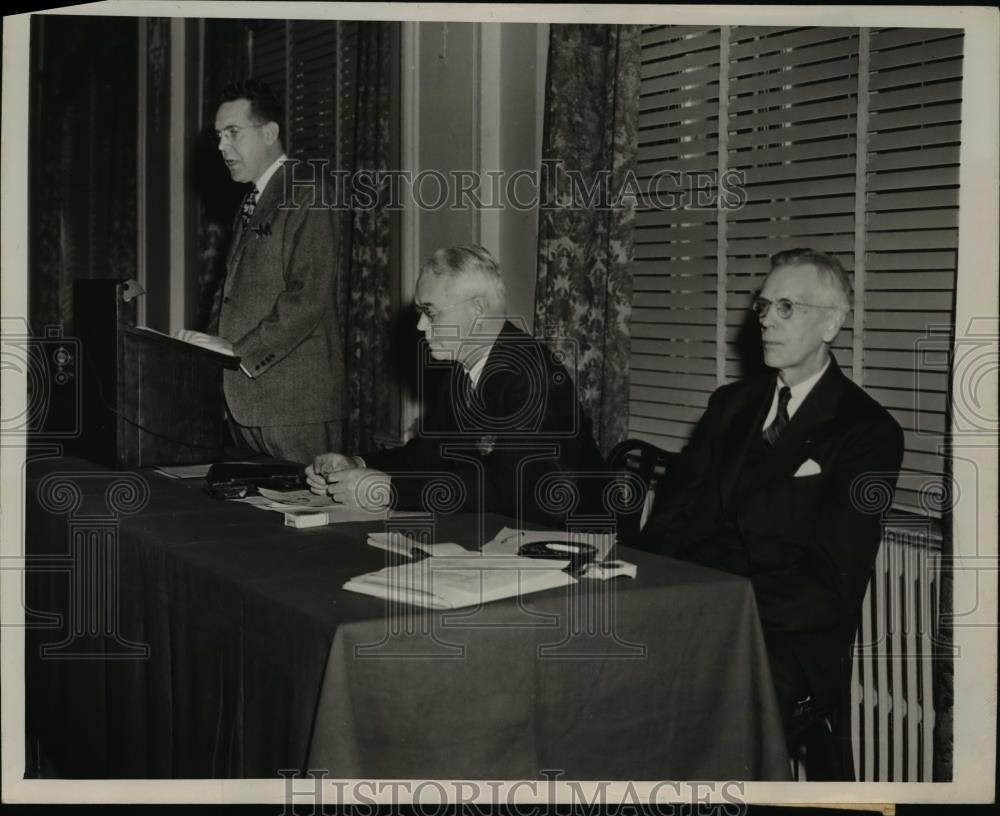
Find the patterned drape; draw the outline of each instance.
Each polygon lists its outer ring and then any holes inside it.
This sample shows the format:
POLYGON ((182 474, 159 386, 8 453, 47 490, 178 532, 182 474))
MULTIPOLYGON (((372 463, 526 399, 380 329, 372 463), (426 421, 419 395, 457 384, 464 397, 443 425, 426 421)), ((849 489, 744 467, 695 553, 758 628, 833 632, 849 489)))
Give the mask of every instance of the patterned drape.
POLYGON ((205 54, 202 101, 203 133, 194 156, 195 169, 192 178, 196 187, 199 209, 199 226, 198 312, 193 327, 215 333, 218 326, 218 309, 221 302, 217 295, 223 277, 233 218, 245 191, 241 185, 234 184, 219 155, 217 142, 212 137, 218 94, 228 81, 245 76, 248 70, 247 47, 247 21, 235 19, 207 19, 204 26, 205 54))
POLYGON ((538 272, 536 288, 535 335, 566 351, 566 363, 575 367, 575 379, 581 402, 593 420, 596 440, 605 456, 627 432, 634 211, 635 202, 623 185, 634 171, 637 151, 638 96, 640 73, 640 39, 638 26, 553 25, 550 33, 543 147, 543 156, 549 172, 540 211, 538 272), (598 183, 598 200, 588 204, 584 188, 590 190, 598 183), (582 185, 573 185, 573 173, 578 172, 582 185), (557 173, 554 162, 562 162, 557 173))
MULTIPOLYGON (((388 194, 387 184, 382 184, 375 206, 354 209, 351 220, 346 356, 349 387, 349 412, 345 444, 346 451, 363 451, 375 447, 373 435, 388 428, 390 408, 389 370, 390 310, 389 275, 390 221, 385 199, 388 194)), ((354 148, 354 170, 383 173, 388 170, 390 158, 389 129, 390 109, 391 23, 364 22, 359 24, 357 57, 354 148)))
POLYGON ((136 91, 137 29, 134 19, 107 17, 38 16, 32 17, 32 72, 29 135, 31 153, 29 207, 29 319, 33 333, 42 333, 46 325, 62 325, 66 334, 72 333, 72 283, 77 278, 134 277, 136 273, 136 91), (115 47, 95 47, 94 43, 115 43, 115 47))

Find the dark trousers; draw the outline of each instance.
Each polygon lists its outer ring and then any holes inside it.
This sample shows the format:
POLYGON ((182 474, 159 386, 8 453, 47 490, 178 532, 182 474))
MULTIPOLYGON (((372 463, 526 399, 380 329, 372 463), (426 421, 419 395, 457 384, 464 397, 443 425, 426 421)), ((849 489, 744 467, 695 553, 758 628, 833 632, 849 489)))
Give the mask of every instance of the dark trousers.
POLYGON ((821 697, 812 689, 796 655, 778 638, 765 636, 771 673, 790 754, 796 754, 800 748, 805 747, 805 765, 808 781, 855 781, 850 742, 849 706, 843 701, 821 697))

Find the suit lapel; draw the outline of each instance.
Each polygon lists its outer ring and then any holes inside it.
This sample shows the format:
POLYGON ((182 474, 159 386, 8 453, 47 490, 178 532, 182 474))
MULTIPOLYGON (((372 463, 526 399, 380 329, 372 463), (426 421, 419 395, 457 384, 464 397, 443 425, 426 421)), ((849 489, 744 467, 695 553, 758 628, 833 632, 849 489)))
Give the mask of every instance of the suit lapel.
POLYGON ((237 263, 238 255, 242 253, 242 244, 245 231, 242 222, 241 214, 242 206, 234 218, 231 232, 232 236, 229 246, 226 263, 227 273, 230 277, 237 263))
MULTIPOLYGON (((754 494, 779 478, 791 477, 795 471, 809 455, 814 439, 824 426, 837 418, 838 406, 846 379, 832 357, 828 369, 807 396, 770 452, 751 472, 741 474, 740 485, 743 496, 754 494)), ((759 434, 763 415, 751 432, 759 434)))
MULTIPOLYGON (((469 393, 469 402, 485 431, 510 431, 510 421, 521 422, 525 419, 512 420, 507 417, 506 410, 509 406, 506 394, 512 371, 526 371, 529 377, 537 369, 530 366, 531 360, 526 360, 525 356, 533 351, 527 343, 515 341, 519 330, 511 323, 506 320, 489 351, 485 364, 480 374, 477 387, 469 393)), ((540 399, 539 404, 545 403, 540 399)))
POLYGON ((234 220, 233 237, 227 258, 227 273, 226 290, 227 292, 238 269, 247 244, 253 231, 270 222, 284 194, 284 179, 285 165, 283 164, 272 176, 260 196, 248 225, 244 227, 239 211, 234 220))
POLYGON ((247 232, 260 228, 269 222, 283 199, 285 183, 284 175, 286 171, 283 163, 271 177, 260 196, 251 218, 247 232))
POLYGON ((722 468, 720 483, 722 506, 727 507, 732 497, 744 465, 750 444, 756 439, 771 402, 775 385, 774 376, 760 378, 759 383, 748 392, 742 405, 737 410, 729 424, 728 433, 724 436, 723 454, 726 458, 722 468))
POLYGON ((488 393, 496 398, 497 394, 493 393, 498 387, 502 389, 505 378, 499 375, 498 367, 510 362, 510 353, 517 353, 517 348, 505 349, 508 331, 513 329, 513 325, 506 321, 488 351, 486 361, 478 379, 479 384, 475 389, 471 398, 481 403, 485 401, 488 393))

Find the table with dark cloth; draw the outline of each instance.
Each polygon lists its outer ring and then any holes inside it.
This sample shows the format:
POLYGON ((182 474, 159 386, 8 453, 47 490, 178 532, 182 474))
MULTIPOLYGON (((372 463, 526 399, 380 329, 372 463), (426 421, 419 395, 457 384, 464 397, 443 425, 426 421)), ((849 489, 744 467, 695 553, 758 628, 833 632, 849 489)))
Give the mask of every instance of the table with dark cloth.
MULTIPOLYGON (((565 779, 785 780, 789 766, 751 587, 744 579, 620 547, 615 555, 638 565, 638 577, 580 583, 474 609, 431 611, 344 591, 345 580, 399 559, 364 543, 367 535, 385 525, 356 523, 298 530, 283 526, 281 515, 203 495, 199 480, 175 480, 148 470, 117 474, 80 459, 52 458, 30 463, 26 487, 27 622, 26 705, 28 735, 58 776, 96 778, 272 778, 282 770, 326 770, 331 778, 537 779, 560 771, 565 779)), ((505 525, 502 517, 445 516, 397 523, 434 526, 435 539, 477 547, 505 525)))

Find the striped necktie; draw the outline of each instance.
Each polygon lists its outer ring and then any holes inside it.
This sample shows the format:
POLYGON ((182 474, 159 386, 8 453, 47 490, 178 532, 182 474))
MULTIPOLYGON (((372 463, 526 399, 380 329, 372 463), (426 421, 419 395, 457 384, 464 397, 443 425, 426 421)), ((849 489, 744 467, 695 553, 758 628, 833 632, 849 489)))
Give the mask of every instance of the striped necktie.
POLYGON ((784 385, 779 391, 777 412, 775 417, 771 424, 763 430, 763 436, 768 445, 773 446, 790 421, 788 413, 788 405, 791 395, 790 387, 784 385))
POLYGON ((240 215, 243 227, 246 228, 250 221, 256 206, 258 193, 256 185, 254 185, 244 200, 240 215))

